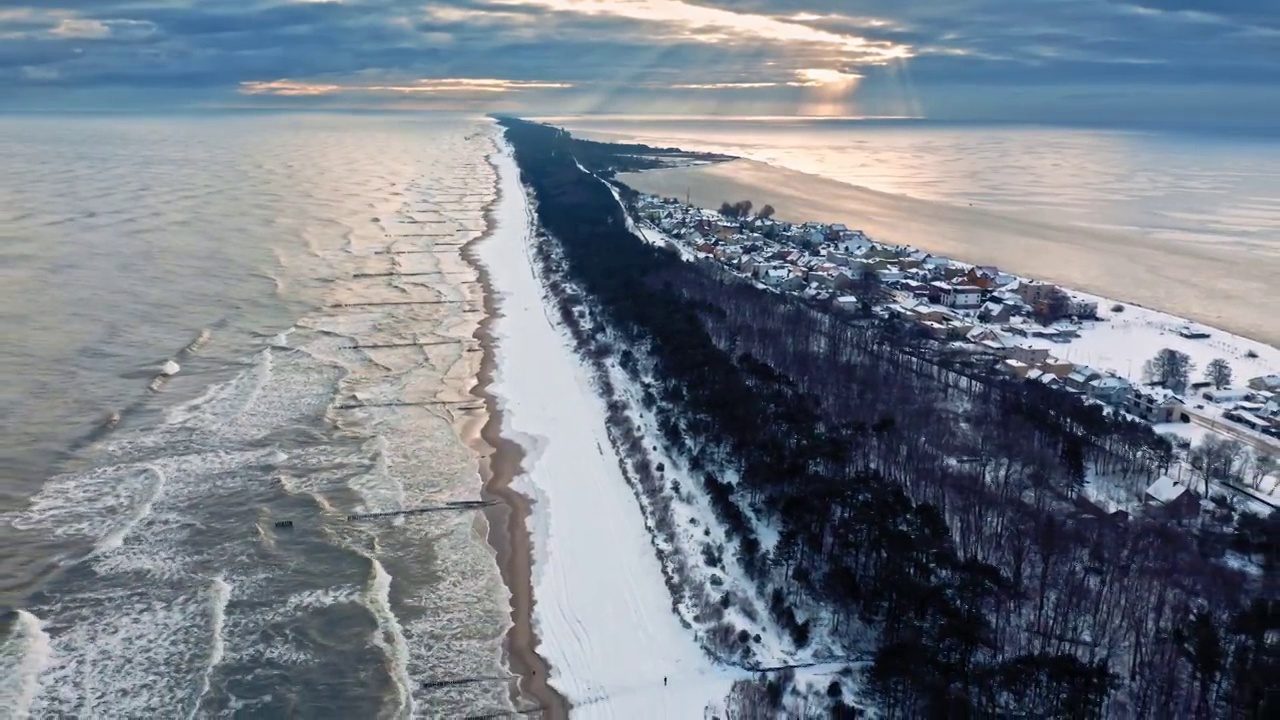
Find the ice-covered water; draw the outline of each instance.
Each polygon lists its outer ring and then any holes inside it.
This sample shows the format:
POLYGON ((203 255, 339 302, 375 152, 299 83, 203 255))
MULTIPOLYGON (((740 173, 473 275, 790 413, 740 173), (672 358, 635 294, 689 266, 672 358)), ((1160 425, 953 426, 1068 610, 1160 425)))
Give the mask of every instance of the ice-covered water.
POLYGON ((15 474, 0 492, 0 608, 0 707, 20 717, 202 717, 229 715, 324 717, 456 716, 508 709, 508 685, 492 682, 432 688, 430 681, 505 676, 500 649, 510 609, 478 516, 440 512, 382 521, 348 522, 351 513, 394 510, 478 497, 477 462, 463 435, 475 418, 469 392, 479 361, 473 338, 482 298, 459 245, 485 232, 485 212, 494 196, 493 130, 488 121, 456 117, 230 116, 203 117, 0 119, 0 151, 7 159, 0 185, 0 267, 3 277, 4 464, 15 474), (180 370, 154 393, 146 388, 167 360, 180 370))

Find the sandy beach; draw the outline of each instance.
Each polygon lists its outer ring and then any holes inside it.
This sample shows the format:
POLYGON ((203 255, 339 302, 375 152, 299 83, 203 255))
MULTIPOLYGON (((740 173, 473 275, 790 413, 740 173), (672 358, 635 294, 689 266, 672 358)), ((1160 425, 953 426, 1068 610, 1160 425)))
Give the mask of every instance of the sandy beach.
MULTIPOLYGON (((468 429, 464 436, 478 456, 484 497, 498 500, 499 504, 487 508, 484 516, 487 541, 494 550, 502 577, 511 594, 511 623, 504 645, 510 670, 519 676, 518 690, 542 709, 542 717, 553 719, 568 718, 569 705, 564 697, 548 684, 549 666, 537 650, 539 640, 533 625, 532 542, 529 526, 531 507, 529 498, 512 488, 512 482, 521 470, 524 452, 519 444, 502 435, 503 419, 498 400, 489 390, 496 376, 496 340, 492 328, 500 313, 494 287, 488 269, 478 257, 477 245, 490 239, 499 226, 498 213, 503 200, 501 170, 495 165, 495 197, 486 215, 486 232, 462 247, 462 257, 476 271, 483 296, 484 315, 474 334, 482 353, 471 394, 483 402, 485 409, 482 420, 468 429)), ((518 698, 512 697, 518 709, 523 709, 518 698)))
POLYGON ((618 178, 639 191, 689 199, 697 205, 716 209, 723 201, 751 200, 757 208, 770 203, 780 220, 838 222, 863 230, 879 241, 904 244, 969 263, 997 265, 1006 271, 1133 304, 1162 310, 1273 345, 1280 345, 1280 324, 1275 315, 1275 278, 1280 276, 1280 253, 1255 247, 1191 242, 1155 242, 1135 232, 1095 229, 1014 217, 989 210, 952 205, 880 192, 745 159, 725 163, 620 174, 618 178))

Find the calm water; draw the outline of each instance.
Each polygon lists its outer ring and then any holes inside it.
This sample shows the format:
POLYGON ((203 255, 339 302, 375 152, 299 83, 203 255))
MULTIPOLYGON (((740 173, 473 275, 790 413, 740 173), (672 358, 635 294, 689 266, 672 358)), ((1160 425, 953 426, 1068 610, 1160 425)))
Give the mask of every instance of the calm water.
POLYGON ((374 522, 347 522, 348 513, 401 509, 478 496, 475 458, 460 436, 472 410, 446 404, 349 410, 351 404, 465 400, 479 354, 470 351, 480 291, 452 245, 481 233, 494 186, 489 123, 465 118, 225 115, 202 118, 0 118, 0 329, 0 428, 0 547, 0 712, 41 717, 359 717, 446 716, 508 709, 507 685, 499 681, 432 690, 429 680, 505 675, 500 652, 507 619, 506 593, 473 514, 438 514, 374 522), (153 393, 147 386, 171 358, 182 371, 153 393), (355 306, 349 303, 442 299, 456 304, 355 306), (424 343, 419 346, 356 350, 370 343, 424 343), (117 428, 103 428, 109 413, 120 413, 117 428))
POLYGON ((921 122, 785 121, 709 121, 601 118, 562 118, 555 121, 575 130, 650 143, 728 153, 885 192, 967 206, 984 207, 1040 220, 1137 231, 1155 239, 1231 243, 1275 255, 1280 254, 1280 140, 1274 137, 1020 126, 962 125, 921 122))

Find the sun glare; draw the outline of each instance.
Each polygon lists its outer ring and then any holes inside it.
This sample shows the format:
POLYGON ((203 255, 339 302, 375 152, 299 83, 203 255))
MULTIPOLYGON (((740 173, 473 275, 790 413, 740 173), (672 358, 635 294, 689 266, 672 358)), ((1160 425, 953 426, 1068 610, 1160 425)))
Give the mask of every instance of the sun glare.
POLYGON ((853 89, 863 76, 853 73, 848 73, 833 69, 815 68, 809 68, 796 71, 799 85, 810 87, 824 87, 833 86, 840 89, 853 89))

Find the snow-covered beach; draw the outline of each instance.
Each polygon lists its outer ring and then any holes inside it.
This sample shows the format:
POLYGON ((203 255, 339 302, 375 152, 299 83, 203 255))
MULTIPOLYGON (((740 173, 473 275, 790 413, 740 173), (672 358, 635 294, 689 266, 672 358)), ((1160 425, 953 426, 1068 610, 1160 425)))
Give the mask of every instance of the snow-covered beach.
POLYGON ((723 699, 740 673, 719 667, 702 651, 694 635, 677 618, 642 514, 607 437, 605 403, 593 392, 590 372, 574 353, 566 334, 548 309, 532 258, 532 215, 510 147, 502 140, 494 159, 499 171, 501 199, 495 215, 496 227, 492 237, 479 245, 477 254, 491 277, 499 314, 492 325, 497 364, 491 391, 502 414, 502 435, 519 442, 526 455, 514 488, 531 498, 533 617, 540 643, 537 649, 550 666, 551 683, 583 717, 701 717, 706 706, 723 699))

